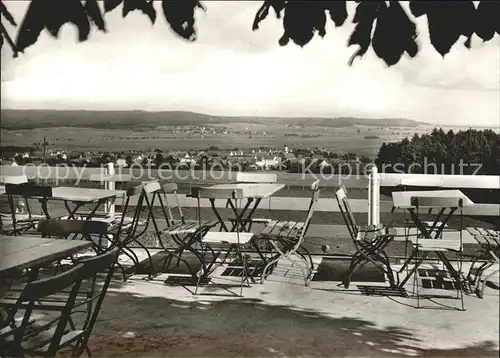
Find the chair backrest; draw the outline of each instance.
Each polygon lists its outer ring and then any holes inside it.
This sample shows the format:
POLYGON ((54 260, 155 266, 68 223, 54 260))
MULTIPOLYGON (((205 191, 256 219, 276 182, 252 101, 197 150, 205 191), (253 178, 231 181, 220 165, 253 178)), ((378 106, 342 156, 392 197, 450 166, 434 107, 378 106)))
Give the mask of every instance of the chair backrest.
MULTIPOLYGON (((82 277, 83 263, 54 276, 30 282, 28 282, 18 299, 15 307, 9 313, 9 321, 12 321, 15 316, 20 309, 24 309, 24 315, 21 323, 17 328, 15 335, 15 341, 21 342, 28 328, 32 312, 36 301, 48 296, 61 292, 66 289, 71 288, 64 307, 60 312, 60 316, 52 321, 54 324, 57 322, 56 328, 50 340, 49 347, 47 352, 48 356, 54 356, 57 351, 69 320, 71 311, 73 307, 82 281, 82 277)), ((43 326, 42 330, 45 331, 47 328, 43 326)), ((40 328, 37 329, 41 332, 40 328)))
POLYGON ((28 179, 26 175, 17 175, 15 176, 0 176, 0 183, 5 184, 20 184, 27 183, 28 181, 28 179))
POLYGON ((5 190, 11 213, 11 217, 14 229, 14 235, 18 234, 17 228, 16 203, 24 203, 30 219, 32 216, 32 211, 30 206, 29 199, 38 199, 42 205, 42 209, 47 216, 47 199, 52 197, 52 187, 48 186, 43 186, 27 182, 18 184, 6 183, 5 186, 5 190))
POLYGON ((179 198, 178 193, 178 185, 175 183, 167 183, 162 185, 162 195, 164 199, 160 198, 160 204, 164 213, 166 219, 169 226, 176 224, 176 219, 173 214, 173 209, 177 206, 178 214, 178 219, 182 223, 186 222, 185 221, 184 215, 181 207, 179 198), (171 202, 169 202, 167 195, 173 195, 175 202, 173 206, 171 202))
POLYGON ((151 194, 160 190, 161 190, 161 186, 159 182, 157 181, 149 181, 151 182, 146 182, 143 187, 143 189, 147 194, 151 194))
POLYGON ((141 194, 143 187, 143 185, 139 185, 127 189, 126 192, 126 197, 131 197, 136 196, 141 194))
POLYGON ((81 264, 83 264, 82 277, 86 279, 88 278, 92 278, 92 283, 88 292, 86 301, 87 307, 87 314, 82 326, 83 336, 77 347, 82 350, 87 346, 87 343, 99 314, 102 304, 113 276, 118 257, 120 251, 119 247, 112 250, 94 257, 81 260, 81 264), (96 284, 100 274, 105 272, 107 269, 107 273, 99 288, 96 284))
POLYGON ((52 191, 52 187, 48 186, 44 186, 30 183, 22 183, 18 184, 6 183, 5 186, 6 194, 10 196, 37 197, 36 198, 42 197, 43 198, 49 198, 53 196, 52 191))
POLYGON ((440 208, 438 209, 447 208, 463 208, 463 199, 454 197, 424 197, 412 196, 410 199, 411 205, 416 207, 435 208, 440 208))
MULTIPOLYGON (((410 199, 411 205, 415 207, 417 216, 419 215, 420 208, 422 207, 431 209, 434 208, 442 210, 442 212, 447 209, 451 210, 450 214, 457 209, 459 209, 459 215, 460 219, 459 224, 459 231, 460 247, 462 247, 463 237, 462 228, 463 230, 463 199, 454 197, 424 197, 412 196, 410 199)), ((441 234, 444 229, 445 221, 444 221, 439 225, 436 223, 432 226, 431 231, 434 231, 434 238, 439 238, 441 234)), ((427 233, 423 236, 428 239, 433 238, 427 233)), ((416 245, 418 245, 418 242, 420 235, 417 235, 416 245)))
POLYGON ((356 223, 355 219, 348 201, 346 190, 343 185, 336 190, 335 194, 336 198, 340 211, 345 223, 351 237, 354 241, 356 239, 359 229, 356 223))
POLYGON ((276 183, 277 181, 277 174, 265 173, 256 173, 238 172, 236 175, 236 182, 243 183, 276 183))
POLYGON ((57 236, 66 237, 72 234, 81 234, 86 236, 91 235, 105 235, 108 231, 108 224, 102 221, 82 220, 73 220, 51 219, 46 220, 41 220, 38 224, 37 231, 39 232, 44 236, 57 236))
POLYGON ((319 187, 319 180, 314 182, 311 186, 312 196, 311 194, 311 199, 304 223, 304 227, 300 234, 300 241, 303 241, 306 234, 310 225, 315 209, 316 206, 319 199, 320 192, 319 187))
POLYGON ((103 254, 81 260, 80 263, 83 264, 82 277, 87 278, 92 276, 98 273, 101 273, 108 269, 112 268, 117 261, 119 252, 119 248, 115 248, 103 254))
POLYGON ((49 277, 30 282, 26 285, 20 296, 21 302, 27 302, 39 300, 43 298, 60 292, 75 284, 80 280, 83 270, 83 264, 78 264, 72 268, 54 276, 49 277))
POLYGON ((118 224, 118 229, 116 233, 117 239, 123 231, 125 225, 125 221, 129 214, 133 215, 132 216, 132 221, 129 226, 128 233, 132 238, 135 234, 138 226, 142 211, 144 210, 143 204, 144 198, 146 194, 143 189, 145 185, 141 184, 127 189, 124 200, 121 206, 121 216, 120 220, 118 224), (135 206, 131 206, 130 201, 137 196, 137 200, 135 206))
POLYGON ((191 193, 192 196, 196 198, 220 199, 243 199, 244 197, 243 189, 225 188, 197 187, 193 187, 191 193))
POLYGON ((311 190, 314 191, 319 189, 320 180, 317 180, 313 182, 310 187, 311 190))

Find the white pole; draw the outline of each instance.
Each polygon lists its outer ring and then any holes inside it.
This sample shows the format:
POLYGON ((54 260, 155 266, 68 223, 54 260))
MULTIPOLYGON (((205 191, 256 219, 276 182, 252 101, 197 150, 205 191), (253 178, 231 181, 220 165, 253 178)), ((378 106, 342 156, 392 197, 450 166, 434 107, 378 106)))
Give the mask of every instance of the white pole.
POLYGON ((371 213, 372 211, 371 206, 372 208, 372 175, 371 170, 368 177, 369 184, 368 182, 368 224, 369 226, 372 225, 371 213))
MULTIPOLYGON (((114 180, 111 176, 115 175, 115 170, 114 163, 111 162, 107 164, 107 173, 110 178, 109 177, 110 180, 106 182, 108 183, 106 188, 109 190, 115 190, 115 184, 114 180)), ((115 201, 116 200, 112 199, 108 201, 108 205, 107 210, 110 216, 110 217, 114 217, 115 211, 115 201)))
POLYGON ((377 169, 374 165, 371 170, 370 177, 370 190, 369 188, 370 199, 369 218, 370 220, 369 225, 373 225, 378 226, 380 222, 379 217, 380 219, 380 176, 378 173, 377 169))

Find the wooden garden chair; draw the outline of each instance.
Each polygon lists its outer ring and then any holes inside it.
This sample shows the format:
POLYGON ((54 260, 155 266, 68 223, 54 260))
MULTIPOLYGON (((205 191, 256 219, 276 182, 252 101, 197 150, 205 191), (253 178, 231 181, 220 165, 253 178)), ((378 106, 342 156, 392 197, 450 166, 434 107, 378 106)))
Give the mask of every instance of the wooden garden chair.
POLYGON ((307 287, 312 279, 314 271, 314 265, 310 253, 303 245, 320 193, 319 188, 319 179, 311 185, 312 196, 304 222, 284 221, 279 221, 273 220, 269 222, 259 236, 259 238, 263 239, 267 242, 273 253, 273 257, 269 261, 261 253, 257 243, 255 246, 261 257, 265 266, 262 272, 261 279, 261 285, 281 259, 285 259, 294 264, 298 263, 307 287), (295 259, 299 257, 299 262, 295 259))
POLYGON ((33 355, 48 357, 55 357, 57 352, 65 346, 75 342, 79 337, 70 333, 68 328, 70 317, 82 281, 83 263, 54 276, 28 282, 18 298, 14 300, 13 306, 7 305, 9 315, 7 321, 11 324, 0 330, 0 345, 5 355, 16 356, 33 355), (63 292, 65 290, 70 290, 65 300, 61 302, 57 317, 42 323, 33 321, 32 314, 38 302, 47 297, 63 292), (20 311, 24 311, 20 324, 16 324, 16 315, 20 314, 20 311))
POLYGON ((388 256, 385 251, 385 247, 392 241, 395 235, 394 231, 386 228, 382 225, 373 228, 360 226, 357 224, 349 203, 345 187, 341 186, 335 193, 338 205, 352 241, 356 250, 351 259, 350 267, 344 275, 342 282, 345 288, 349 287, 353 273, 365 265, 370 262, 385 274, 388 279, 391 288, 397 287, 395 276, 391 267, 388 256))
POLYGON ((471 266, 467 275, 467 278, 470 284, 474 286, 474 291, 478 297, 483 298, 484 294, 485 284, 490 278, 499 273, 500 265, 500 230, 480 228, 478 227, 468 227, 467 230, 481 247, 477 255, 464 255, 472 258, 471 266), (481 263, 477 266, 475 265, 481 263))
MULTIPOLYGON (((248 263, 248 259, 245 248, 251 241, 254 235, 252 232, 240 232, 239 227, 241 224, 237 219, 235 222, 236 230, 233 232, 208 231, 202 237, 200 242, 201 246, 200 254, 203 261, 202 268, 198 278, 195 294, 197 294, 199 287, 202 283, 209 282, 209 277, 214 271, 218 267, 224 264, 230 260, 237 259, 231 262, 231 268, 242 268, 240 291, 240 297, 243 293, 243 286, 246 282, 248 288, 253 280, 249 272, 248 263), (206 253, 210 251, 210 258, 206 253)), ((236 202, 235 208, 241 207, 241 201, 245 198, 241 190, 204 188, 196 188, 191 195, 199 200, 203 198, 214 200, 220 199, 227 200, 231 200, 236 202)), ((198 215, 199 221, 201 224, 201 215, 198 215)))
POLYGON ((39 220, 49 218, 49 214, 47 206, 47 202, 52 196, 52 187, 48 186, 43 186, 27 182, 14 184, 12 183, 6 183, 5 188, 7 198, 10 210, 10 222, 6 225, 2 225, 2 230, 9 235, 21 235, 34 228, 39 220), (20 200, 24 201, 27 212, 26 214, 17 213, 16 210, 17 209, 16 204, 20 200), (34 214, 31 202, 35 200, 39 202, 42 210, 42 214, 34 214))

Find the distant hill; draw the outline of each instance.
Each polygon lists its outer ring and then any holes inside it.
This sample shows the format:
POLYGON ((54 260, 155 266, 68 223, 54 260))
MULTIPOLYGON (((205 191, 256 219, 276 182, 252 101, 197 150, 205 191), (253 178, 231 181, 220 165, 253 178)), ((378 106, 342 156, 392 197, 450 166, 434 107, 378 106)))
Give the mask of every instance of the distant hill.
POLYGON ((1 110, 1 128, 13 130, 18 129, 31 129, 63 126, 108 129, 128 129, 149 127, 153 128, 164 125, 196 125, 227 124, 239 122, 262 124, 279 123, 312 126, 335 127, 345 127, 359 125, 403 127, 415 127, 426 124, 421 122, 400 118, 384 118, 374 119, 349 117, 331 118, 321 118, 259 117, 240 117, 216 116, 184 111, 167 111, 159 112, 137 111, 97 111, 75 110, 1 110))

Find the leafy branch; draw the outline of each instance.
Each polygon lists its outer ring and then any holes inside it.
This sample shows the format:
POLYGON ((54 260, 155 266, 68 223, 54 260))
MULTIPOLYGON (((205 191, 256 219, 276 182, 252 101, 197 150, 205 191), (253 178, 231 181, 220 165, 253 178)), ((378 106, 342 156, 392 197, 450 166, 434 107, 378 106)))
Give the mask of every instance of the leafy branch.
MULTIPOLYGON (((45 29, 56 39, 63 24, 71 23, 77 26, 79 42, 88 40, 92 25, 101 31, 106 32, 105 14, 121 7, 123 17, 136 10, 147 16, 153 25, 158 17, 152 0, 105 0, 102 10, 97 0, 32 0, 17 33, 17 37, 14 42, 2 23, 1 30, 1 46, 6 41, 13 51, 15 57, 37 41, 41 32, 45 29)), ((397 64, 405 53, 412 57, 416 56, 419 50, 417 43, 418 33, 417 27, 402 7, 399 1, 363 1, 357 0, 353 21, 355 25, 346 45, 359 47, 348 62, 351 66, 355 58, 364 56, 371 46, 376 55, 389 66, 397 64)), ((427 20, 431 44, 442 57, 446 55, 463 35, 467 40, 463 43, 468 49, 471 45, 471 37, 475 34, 484 41, 490 41, 495 34, 500 34, 500 1, 481 1, 477 7, 470 1, 410 1, 410 12, 416 17, 426 16, 427 20)), ((277 42, 282 46, 286 46, 290 41, 302 47, 309 43, 316 34, 323 38, 326 34, 326 25, 329 19, 338 27, 344 25, 348 17, 346 2, 337 0, 319 1, 265 0, 262 4, 254 18, 252 30, 258 30, 260 23, 266 19, 272 9, 278 19, 282 21, 284 32, 277 42)), ((161 0, 161 8, 165 19, 173 31, 182 38, 192 42, 196 39, 195 20, 195 10, 200 9, 206 10, 198 0, 161 0)), ((3 2, 0 2, 1 16, 14 26, 18 26, 3 2)))

